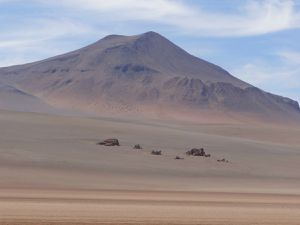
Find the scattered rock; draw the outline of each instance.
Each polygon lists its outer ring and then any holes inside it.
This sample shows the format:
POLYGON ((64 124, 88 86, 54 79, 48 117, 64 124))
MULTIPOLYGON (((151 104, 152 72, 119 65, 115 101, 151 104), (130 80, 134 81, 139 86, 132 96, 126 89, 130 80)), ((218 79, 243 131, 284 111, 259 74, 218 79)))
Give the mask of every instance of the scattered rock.
POLYGON ((113 138, 111 139, 107 139, 103 141, 98 143, 98 145, 111 146, 120 146, 118 139, 113 138))
POLYGON ((186 152, 186 155, 197 156, 205 156, 206 154, 203 148, 199 149, 194 148, 186 152))
POLYGON ((220 159, 216 161, 220 162, 229 163, 229 161, 224 158, 222 159, 220 161, 220 159))
POLYGON ((162 155, 162 151, 158 150, 158 151, 153 150, 151 153, 153 155, 162 155))
POLYGON ((207 157, 211 157, 211 154, 206 154, 203 156, 207 157))
POLYGON ((142 149, 142 147, 138 144, 136 144, 136 146, 135 144, 133 148, 136 149, 142 149))
POLYGON ((179 157, 181 156, 176 156, 175 159, 178 160, 183 160, 185 158, 179 157))

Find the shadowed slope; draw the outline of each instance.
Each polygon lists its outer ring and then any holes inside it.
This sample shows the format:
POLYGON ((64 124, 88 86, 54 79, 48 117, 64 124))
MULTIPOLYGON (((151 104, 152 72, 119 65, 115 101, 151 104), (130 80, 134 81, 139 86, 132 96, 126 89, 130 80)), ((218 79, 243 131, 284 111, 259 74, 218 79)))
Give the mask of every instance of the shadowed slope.
POLYGON ((51 113, 55 113, 60 111, 48 105, 40 99, 17 88, 13 86, 6 84, 0 82, 0 109, 4 109, 14 111, 35 112, 51 113))

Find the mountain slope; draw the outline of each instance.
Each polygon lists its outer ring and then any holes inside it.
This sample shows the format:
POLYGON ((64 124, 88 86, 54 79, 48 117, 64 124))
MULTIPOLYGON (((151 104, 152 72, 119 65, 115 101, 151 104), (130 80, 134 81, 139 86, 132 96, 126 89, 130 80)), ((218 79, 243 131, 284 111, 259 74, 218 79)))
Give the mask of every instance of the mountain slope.
POLYGON ((214 112, 220 115, 230 115, 247 114, 271 117, 284 116, 299 117, 300 112, 298 103, 290 99, 270 94, 254 87, 232 76, 228 72, 217 66, 193 56, 155 32, 149 32, 141 35, 131 36, 110 35, 87 47, 62 55, 41 61, 24 65, 9 67, 0 69, 1 78, 17 85, 27 92, 38 97, 51 104, 63 107, 98 113, 99 114, 138 115, 156 117, 168 117, 177 113, 182 110, 182 114, 192 114, 196 117, 202 113, 214 112))
POLYGON ((46 104, 40 99, 25 92, 16 88, 16 87, 0 82, 0 109, 3 109, 13 111, 24 111, 31 112, 29 111, 38 112, 54 112, 53 108, 46 104))

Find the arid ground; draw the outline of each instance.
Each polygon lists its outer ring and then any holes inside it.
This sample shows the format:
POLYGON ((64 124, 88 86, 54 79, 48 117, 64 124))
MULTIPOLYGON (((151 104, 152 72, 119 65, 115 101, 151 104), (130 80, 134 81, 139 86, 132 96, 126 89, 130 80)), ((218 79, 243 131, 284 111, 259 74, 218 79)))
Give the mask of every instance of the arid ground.
POLYGON ((119 119, 70 117, 0 111, 0 225, 55 225, 116 224, 179 224, 227 225, 300 225, 300 128, 270 125, 222 124, 195 124, 158 121, 125 120, 119 119), (194 147, 203 147, 207 153, 212 154, 210 158, 186 156, 185 152, 194 147), (122 146, 116 147, 100 146, 96 143, 110 137, 118 138, 122 146), (150 155, 151 150, 162 150, 162 156, 150 155), (134 144, 139 144, 144 148, 140 150, 133 149, 134 144), (174 160, 175 156, 182 156, 185 160, 174 160), (228 159, 228 163, 216 161, 223 158, 228 159))

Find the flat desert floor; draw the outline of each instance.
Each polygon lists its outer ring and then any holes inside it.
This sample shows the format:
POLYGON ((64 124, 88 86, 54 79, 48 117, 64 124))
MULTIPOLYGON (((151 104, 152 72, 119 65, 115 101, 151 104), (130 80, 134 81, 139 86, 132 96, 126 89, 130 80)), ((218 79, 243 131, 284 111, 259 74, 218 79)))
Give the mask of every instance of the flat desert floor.
POLYGON ((187 224, 220 225, 300 225, 300 128, 263 125, 196 124, 170 123, 159 121, 120 120, 103 118, 83 118, 0 111, 0 225, 38 225, 137 224, 187 224), (202 147, 213 156, 209 158, 185 156, 185 152, 194 147, 202 147), (121 147, 108 147, 96 145, 98 141, 115 136, 120 141, 121 147), (162 150, 162 156, 150 155, 151 150, 162 150), (139 144, 144 148, 140 150, 133 149, 134 144, 139 144), (185 160, 174 160, 175 156, 182 156, 185 160), (223 158, 228 159, 228 163, 216 161, 223 158))

